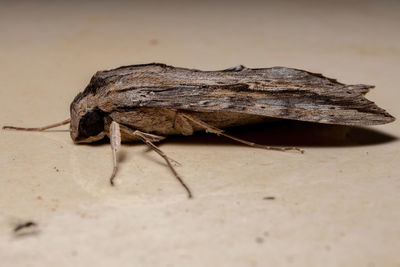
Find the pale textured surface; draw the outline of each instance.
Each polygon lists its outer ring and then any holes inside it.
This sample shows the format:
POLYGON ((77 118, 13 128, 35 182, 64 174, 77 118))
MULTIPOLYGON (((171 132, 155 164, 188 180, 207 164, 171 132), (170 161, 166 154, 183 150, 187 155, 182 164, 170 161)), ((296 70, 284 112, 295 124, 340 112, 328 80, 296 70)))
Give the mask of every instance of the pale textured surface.
MULTIPOLYGON (((202 135, 190 138, 166 140, 161 148, 183 165, 176 168, 193 191, 195 198, 190 200, 159 157, 142 145, 123 146, 116 188, 110 188, 107 180, 112 170, 111 151, 108 145, 73 145, 68 132, 58 131, 39 133, 0 131, 1 165, 0 190, 0 257, 2 266, 111 266, 391 266, 400 266, 400 234, 400 145, 397 139, 390 140, 386 135, 400 136, 399 122, 366 130, 291 123, 236 132, 240 136, 266 144, 297 145, 307 149, 304 155, 252 149, 219 138, 202 135), (40 234, 16 238, 11 234, 14 224, 26 220, 34 220, 39 224, 40 234), (276 200, 262 200, 273 195, 276 200)), ((0 99, 1 103, 0 124, 17 124, 23 126, 36 126, 63 120, 69 116, 69 105, 75 95, 84 88, 95 71, 124 65, 157 61, 177 66, 205 69, 223 69, 241 64, 250 67, 288 66, 321 73, 345 83, 361 83, 377 85, 368 97, 396 117, 400 117, 399 97, 400 27, 400 3, 393 1, 346 1, 341 3, 263 4, 257 2, 213 4, 205 2, 194 4, 184 1, 166 4, 136 4, 52 3, 2 3, 0 11, 0 99)))

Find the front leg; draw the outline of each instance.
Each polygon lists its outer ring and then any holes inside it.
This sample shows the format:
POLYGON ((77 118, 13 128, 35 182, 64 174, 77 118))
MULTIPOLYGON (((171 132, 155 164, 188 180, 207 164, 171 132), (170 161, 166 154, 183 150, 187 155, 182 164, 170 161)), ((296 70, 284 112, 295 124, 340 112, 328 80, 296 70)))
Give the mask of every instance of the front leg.
POLYGON ((110 178, 110 183, 113 187, 114 185, 114 179, 118 168, 117 161, 117 151, 119 150, 121 143, 121 138, 120 127, 118 123, 114 121, 112 121, 110 128, 110 142, 112 151, 113 165, 113 170, 112 174, 110 178))
MULTIPOLYGON (((113 170, 110 179, 110 183, 113 187, 114 185, 114 179, 118 169, 118 164, 117 153, 120 148, 121 145, 121 126, 124 131, 125 130, 132 131, 131 129, 119 124, 118 122, 112 121, 110 125, 109 132, 110 143, 112 152, 113 166, 113 170)), ((152 134, 144 133, 142 133, 144 137, 151 141, 152 142, 158 142, 164 139, 165 139, 165 137, 152 134)), ((131 135, 137 136, 131 133, 131 135)))

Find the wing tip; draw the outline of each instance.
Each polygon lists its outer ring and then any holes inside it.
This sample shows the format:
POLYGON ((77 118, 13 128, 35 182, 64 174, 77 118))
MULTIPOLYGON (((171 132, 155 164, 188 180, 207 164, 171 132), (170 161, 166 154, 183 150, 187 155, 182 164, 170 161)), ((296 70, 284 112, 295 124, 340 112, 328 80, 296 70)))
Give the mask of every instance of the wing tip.
POLYGON ((396 118, 390 114, 388 112, 384 111, 382 120, 379 122, 382 122, 378 124, 385 124, 393 122, 397 119, 396 118))
POLYGON ((373 115, 373 118, 370 118, 366 124, 371 125, 381 125, 390 123, 395 121, 397 119, 385 110, 373 104, 370 108, 370 110, 369 114, 373 115))
POLYGON ((375 88, 375 85, 358 84, 353 84, 355 85, 347 85, 347 88, 351 90, 353 90, 363 95, 367 94, 370 90, 375 88))

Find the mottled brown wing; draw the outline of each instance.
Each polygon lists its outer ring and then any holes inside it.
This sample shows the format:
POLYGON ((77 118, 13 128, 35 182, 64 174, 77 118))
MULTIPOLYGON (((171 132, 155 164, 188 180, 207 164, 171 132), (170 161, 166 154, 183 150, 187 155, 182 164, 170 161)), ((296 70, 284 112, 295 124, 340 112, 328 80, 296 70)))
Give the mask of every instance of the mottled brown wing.
POLYGON ((82 95, 95 94, 101 98, 99 108, 107 112, 115 110, 127 110, 137 107, 155 107, 207 112, 214 111, 226 111, 260 115, 279 118, 325 123, 352 125, 370 125, 387 123, 395 120, 391 115, 368 100, 364 96, 372 86, 359 84, 355 85, 346 85, 321 75, 301 70, 283 67, 276 67, 260 69, 251 69, 240 66, 221 71, 202 71, 175 67, 153 63, 152 64, 125 66, 113 70, 97 72, 82 95))

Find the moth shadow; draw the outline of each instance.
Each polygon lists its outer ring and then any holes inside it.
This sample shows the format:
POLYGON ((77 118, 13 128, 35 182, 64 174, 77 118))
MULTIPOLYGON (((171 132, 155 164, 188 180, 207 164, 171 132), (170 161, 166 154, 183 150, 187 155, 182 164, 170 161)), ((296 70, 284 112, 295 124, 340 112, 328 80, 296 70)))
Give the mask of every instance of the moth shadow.
MULTIPOLYGON (((264 145, 276 146, 317 147, 344 147, 361 146, 381 144, 394 141, 399 138, 375 129, 351 126, 335 125, 285 120, 280 121, 243 127, 237 127, 224 130, 231 135, 249 141, 264 145)), ((202 145, 206 144, 215 145, 237 144, 238 143, 225 137, 215 135, 203 132, 187 137, 177 136, 172 136, 163 142, 181 144, 187 144, 202 145)))

